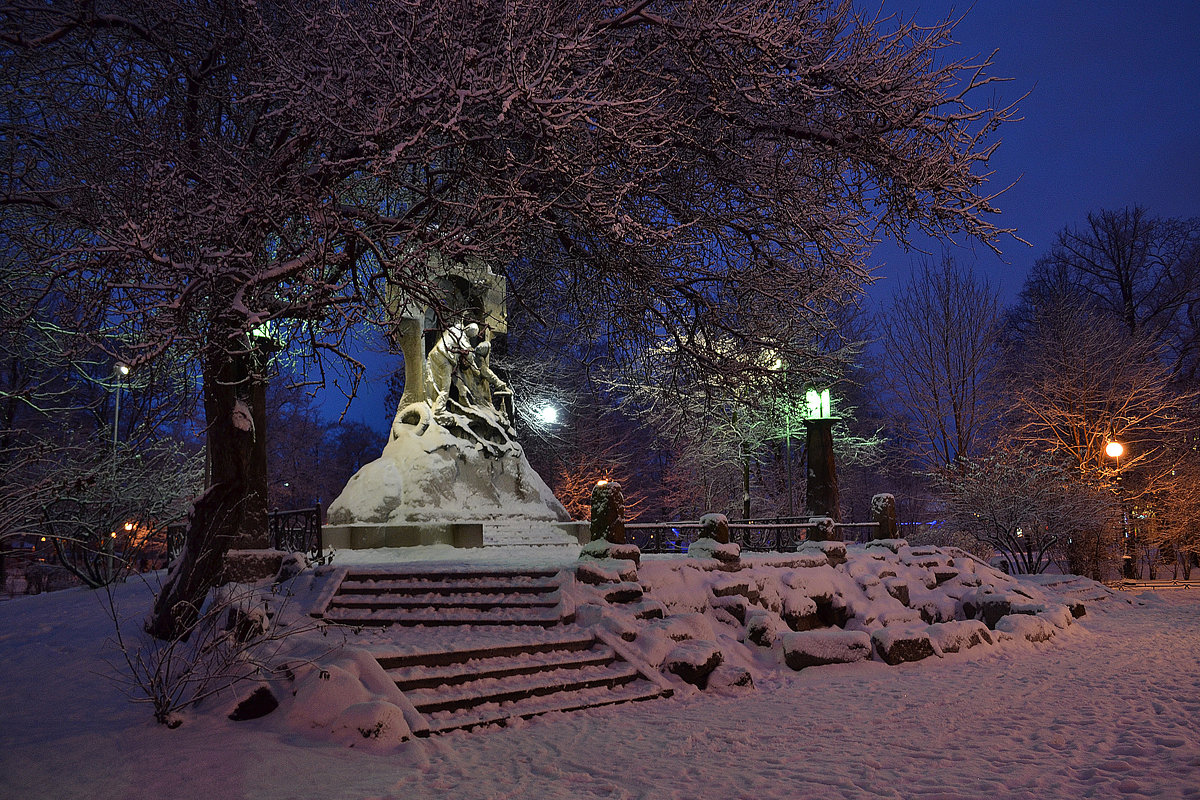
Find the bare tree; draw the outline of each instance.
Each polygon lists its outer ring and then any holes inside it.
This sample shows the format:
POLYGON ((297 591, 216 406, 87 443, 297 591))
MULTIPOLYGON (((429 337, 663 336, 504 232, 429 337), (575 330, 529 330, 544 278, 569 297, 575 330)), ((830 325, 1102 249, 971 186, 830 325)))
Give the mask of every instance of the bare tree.
POLYGON ((1169 368, 1161 361, 1159 348, 1152 340, 1131 336, 1119 322, 1095 312, 1090 306, 1064 300, 1061 304, 1035 309, 1013 354, 1014 366, 1007 377, 1014 410, 1014 429, 1018 438, 1043 450, 1064 455, 1091 483, 1111 485, 1117 477, 1136 476, 1137 480, 1125 480, 1122 485, 1127 501, 1156 490, 1173 469, 1179 449, 1172 444, 1192 430, 1189 412, 1198 397, 1194 392, 1179 392, 1172 386, 1169 368), (1125 450, 1118 459, 1106 455, 1105 448, 1110 441, 1119 441, 1125 450))
POLYGON ((282 322, 278 336, 317 355, 346 355, 345 332, 360 320, 381 315, 384 283, 436 304, 430 260, 481 257, 505 266, 519 300, 537 305, 548 322, 566 305, 618 357, 665 335, 674 338, 682 375, 741 370, 766 350, 802 351, 832 301, 855 293, 867 277, 862 258, 877 234, 964 233, 994 246, 1001 232, 991 221, 993 195, 983 192, 994 131, 1013 111, 973 101, 992 84, 988 61, 945 56, 954 27, 859 17, 850 3, 758 1, 720 6, 647 0, 624 6, 572 0, 551 3, 393 0, 348 4, 100 0, 63 2, 6 6, 1 15, 4 174, 0 205, 18 213, 0 219, 50 270, 46 286, 90 313, 74 326, 86 333, 99 315, 122 331, 120 355, 138 367, 180 347, 195 360, 202 384, 213 484, 195 506, 185 554, 160 595, 151 629, 165 638, 187 629, 232 543, 256 544, 263 533, 266 496, 263 323, 282 322), (733 355, 711 345, 727 339, 739 343, 733 355))
POLYGON ((883 382, 900 412, 896 424, 902 442, 917 463, 928 469, 943 468, 961 458, 975 457, 991 445, 1001 405, 996 377, 1000 358, 1000 329, 996 290, 945 255, 938 267, 925 262, 896 293, 879 317, 881 358, 884 365, 883 382))
POLYGON ((1034 574, 1044 571, 1057 550, 1098 530, 1113 533, 1117 519, 1116 504, 1112 495, 1085 484, 1073 468, 1055 464, 1043 454, 1017 448, 1002 448, 990 455, 963 460, 956 470, 945 470, 935 475, 935 483, 944 501, 947 518, 953 527, 965 531, 999 551, 1011 572, 1034 574))
POLYGON ((1200 369, 1200 264, 1200 219, 1189 220, 1153 217, 1145 208, 1135 206, 1121 210, 1103 210, 1088 214, 1086 224, 1062 229, 1049 253, 1035 263, 1022 294, 1027 306, 1043 305, 1065 296, 1090 304, 1100 312, 1118 319, 1131 336, 1154 339, 1163 346, 1173 377, 1194 383, 1200 369))

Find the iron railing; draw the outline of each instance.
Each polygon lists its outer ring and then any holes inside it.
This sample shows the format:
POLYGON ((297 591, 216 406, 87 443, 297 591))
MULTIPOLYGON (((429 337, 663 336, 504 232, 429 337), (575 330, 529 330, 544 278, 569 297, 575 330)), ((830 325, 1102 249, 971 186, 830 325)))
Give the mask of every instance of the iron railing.
MULTIPOLYGON (((817 526, 808 518, 791 517, 729 522, 730 541, 740 544, 743 550, 755 552, 792 552, 808 538, 808 531, 817 526)), ((626 523, 625 528, 627 543, 637 545, 643 553, 663 553, 686 552, 689 545, 700 537, 702 527, 698 521, 675 521, 659 523, 626 523)), ((862 542, 869 538, 878 525, 873 522, 860 523, 835 523, 834 527, 839 539, 849 542, 862 542)))
MULTIPOLYGON (((313 559, 321 559, 323 550, 321 505, 317 503, 314 507, 290 510, 273 510, 268 513, 268 530, 270 547, 287 552, 301 552, 313 559)), ((174 560, 182 550, 187 530, 187 523, 174 523, 166 529, 168 563, 174 560)))

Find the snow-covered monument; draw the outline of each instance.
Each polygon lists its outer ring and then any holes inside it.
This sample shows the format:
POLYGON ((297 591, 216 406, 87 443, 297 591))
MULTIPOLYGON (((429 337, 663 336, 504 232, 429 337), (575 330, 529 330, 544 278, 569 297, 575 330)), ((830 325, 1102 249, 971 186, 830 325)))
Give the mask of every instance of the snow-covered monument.
POLYGON ((447 543, 459 547, 482 546, 485 534, 504 543, 576 541, 578 526, 529 463, 515 436, 513 396, 506 383, 490 369, 492 343, 507 333, 504 280, 479 259, 451 264, 435 258, 431 265, 436 278, 437 306, 397 290, 388 297, 388 313, 405 362, 404 389, 382 457, 360 468, 331 506, 323 535, 326 546, 351 549, 447 543), (451 317, 438 318, 437 310, 450 310, 451 317))

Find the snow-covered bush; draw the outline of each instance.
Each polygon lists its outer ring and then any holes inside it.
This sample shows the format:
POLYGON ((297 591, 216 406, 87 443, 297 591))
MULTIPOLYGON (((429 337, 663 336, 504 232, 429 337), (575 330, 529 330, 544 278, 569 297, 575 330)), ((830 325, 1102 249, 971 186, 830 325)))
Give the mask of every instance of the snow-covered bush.
POLYGON ((286 638, 314 629, 318 625, 304 618, 290 624, 280 621, 287 594, 233 583, 214 591, 191 623, 176 636, 165 640, 152 637, 135 621, 122 619, 113 593, 109 590, 107 608, 115 629, 111 641, 119 655, 110 662, 116 680, 133 702, 151 704, 156 721, 174 728, 182 723, 179 711, 244 682, 270 679, 287 669, 279 655, 286 638))

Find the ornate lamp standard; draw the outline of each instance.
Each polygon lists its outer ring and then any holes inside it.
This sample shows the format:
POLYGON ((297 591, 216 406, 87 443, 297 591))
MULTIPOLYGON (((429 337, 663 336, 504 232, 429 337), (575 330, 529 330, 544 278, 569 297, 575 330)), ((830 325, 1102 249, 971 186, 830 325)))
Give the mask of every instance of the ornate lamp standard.
MULTIPOLYGON (((1123 495, 1118 485, 1116 489, 1120 506, 1122 532, 1123 536, 1122 547, 1123 552, 1122 575, 1126 578, 1133 578, 1133 560, 1130 551, 1130 536, 1125 503, 1123 495)), ((1106 456, 1114 460, 1114 481, 1118 483, 1120 479, 1119 470, 1119 462, 1126 449, 1120 441, 1110 440, 1105 446, 1104 452, 1106 456)))
POLYGON ((806 392, 808 415, 805 421, 807 441, 807 475, 806 504, 809 515, 829 517, 840 523, 839 495, 832 435, 832 426, 835 421, 830 412, 830 393, 828 389, 814 390, 806 392))

